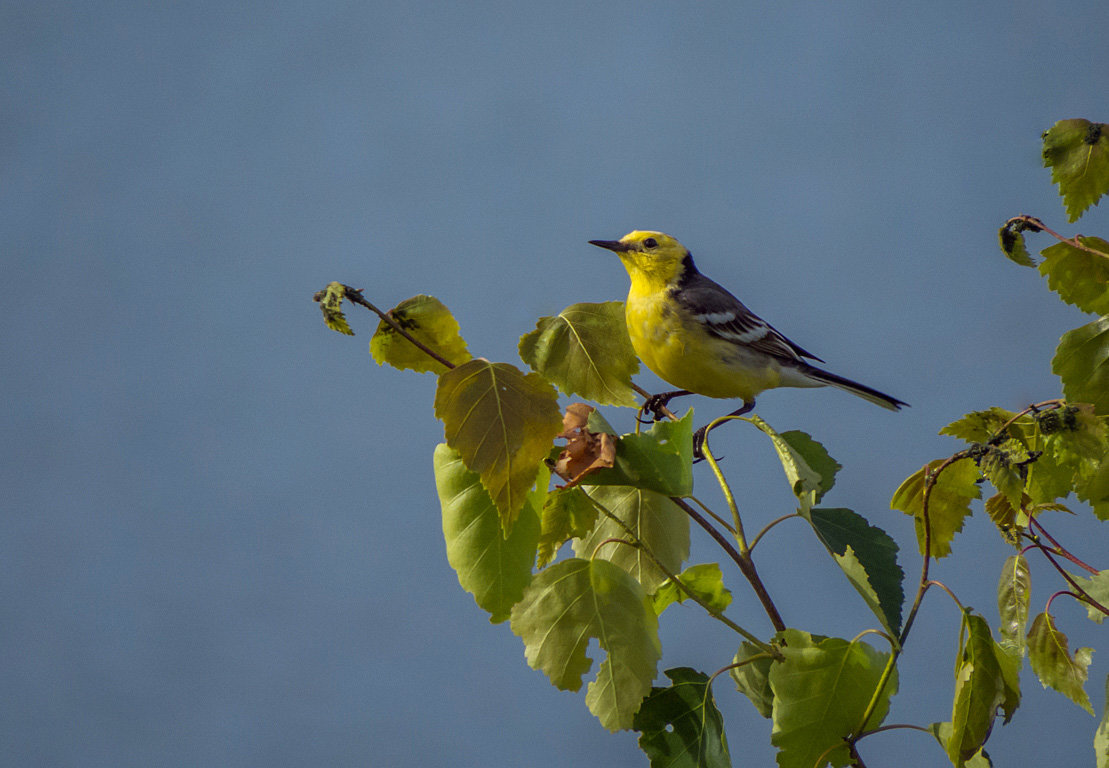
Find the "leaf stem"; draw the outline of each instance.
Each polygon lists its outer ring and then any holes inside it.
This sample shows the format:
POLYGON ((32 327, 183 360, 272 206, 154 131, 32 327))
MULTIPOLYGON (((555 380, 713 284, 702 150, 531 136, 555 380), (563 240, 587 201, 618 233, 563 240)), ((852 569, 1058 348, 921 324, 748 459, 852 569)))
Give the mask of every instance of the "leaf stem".
POLYGON ((794 513, 784 515, 768 523, 756 536, 750 544, 749 550, 752 551, 765 534, 769 532, 773 527, 780 523, 792 518, 799 518, 803 519, 800 513, 794 513))
POLYGON ((1054 558, 1051 551, 1041 543, 1037 541, 1032 545, 1044 555, 1060 574, 1076 592, 1075 597, 1082 601, 1087 603, 1109 617, 1109 608, 1103 605, 1095 599, 1074 580, 1074 579, 1054 558))
POLYGON ((961 612, 965 613, 965 609, 963 605, 950 588, 949 588, 943 583, 937 580, 929 580, 928 586, 936 586, 940 588, 949 595, 959 608, 961 612))
POLYGON ((734 496, 709 446, 708 435, 714 428, 727 421, 740 418, 733 416, 724 416, 714 420, 706 427, 704 443, 702 445, 702 452, 704 457, 709 464, 721 488, 733 518, 734 535, 739 547, 740 554, 745 558, 749 558, 749 547, 744 532, 742 522, 734 496))
POLYGON ((896 639, 879 630, 871 629, 863 632, 856 636, 851 642, 853 644, 866 634, 871 633, 879 634, 889 642, 891 647, 889 658, 858 725, 853 731, 861 733, 873 715, 881 698, 883 692, 891 677, 900 653, 900 647, 896 639))

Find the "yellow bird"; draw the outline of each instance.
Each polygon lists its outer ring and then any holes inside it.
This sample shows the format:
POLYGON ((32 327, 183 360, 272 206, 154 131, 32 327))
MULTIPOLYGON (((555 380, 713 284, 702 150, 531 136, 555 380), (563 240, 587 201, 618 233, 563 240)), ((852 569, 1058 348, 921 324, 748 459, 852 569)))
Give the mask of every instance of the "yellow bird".
POLYGON ((680 389, 651 397, 644 407, 658 418, 670 398, 694 393, 716 398, 743 399, 743 406, 730 415, 740 415, 753 409, 757 394, 775 387, 837 387, 890 410, 898 410, 907 403, 864 385, 820 369, 805 360, 824 361, 795 344, 755 314, 728 291, 698 271, 688 250, 672 236, 655 231, 634 231, 615 241, 593 240, 589 243, 616 252, 632 280, 624 309, 632 346, 643 363, 663 380, 680 389))

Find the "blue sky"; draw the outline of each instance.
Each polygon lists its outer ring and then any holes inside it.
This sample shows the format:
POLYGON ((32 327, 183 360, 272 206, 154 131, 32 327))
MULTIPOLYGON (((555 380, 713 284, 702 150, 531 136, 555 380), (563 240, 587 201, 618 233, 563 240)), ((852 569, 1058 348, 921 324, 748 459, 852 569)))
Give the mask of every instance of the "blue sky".
MULTIPOLYGON (((0 340, 7 364, 0 530, 0 740, 14 765, 646 765, 630 734, 607 735, 575 694, 558 692, 524 662, 522 646, 505 625, 491 626, 446 565, 430 458, 443 433, 431 412, 434 378, 379 368, 365 352, 374 322, 353 311, 354 340, 325 331, 310 295, 333 279, 360 287, 381 307, 427 292, 451 307, 474 354, 515 362, 517 337, 569 303, 623 298, 627 279, 616 258, 587 244, 638 228, 670 231, 694 251, 699 267, 834 370, 912 403, 895 415, 833 390, 779 390, 760 397, 758 413, 778 429, 805 429, 846 466, 826 505, 851 507, 895 536, 911 581, 919 568, 910 520, 887 509, 893 489, 924 462, 957 449, 936 430, 966 412, 995 405, 1012 408, 1059 394, 1048 364, 1059 335, 1087 320, 1046 293, 1038 275, 1004 261, 995 244, 998 225, 1021 212, 1072 232, 1039 158, 1039 134, 1060 118, 1106 119, 1107 5, 1091 2, 783 3, 359 3, 275 4, 11 3, 1 6, 0 249, 10 288, 0 340)), ((790 625, 850 637, 869 625, 865 607, 801 526, 783 526, 759 548, 760 568, 790 625)), ((1089 764, 1094 720, 1026 674, 1024 707, 990 742, 996 764, 1089 764)), ((925 724, 948 717, 959 614, 940 593, 930 594, 908 646, 891 720, 925 724)), ((754 431, 731 427, 717 442, 752 527, 792 509, 770 448, 754 431)), ((978 513, 935 574, 997 625, 993 590, 1007 548, 978 513)), ((664 666, 722 667, 734 651, 732 638, 685 606, 664 617, 664 666)), ((736 764, 771 764, 768 724, 723 683, 718 688, 736 764)), ((946 765, 938 746, 907 730, 871 738, 861 748, 870 765, 946 765)), ((1104 529, 1062 518, 1055 531, 1091 559, 1104 549, 1104 529)), ((1057 601, 1057 617, 1074 644, 1104 645, 1104 631, 1057 601)), ((1034 607, 1056 587, 1042 562, 1033 563, 1034 607)), ((732 614, 761 633, 757 608, 743 593, 732 614)), ((1096 654, 1088 689, 1100 714, 1105 667, 1096 654)), ((1109 232, 1103 208, 1081 222, 1085 234, 1109 232)), ((735 406, 694 399, 699 422, 735 406)), ((699 468, 697 493, 719 503, 706 469, 699 468)), ((695 533, 694 561, 718 557, 695 533)))

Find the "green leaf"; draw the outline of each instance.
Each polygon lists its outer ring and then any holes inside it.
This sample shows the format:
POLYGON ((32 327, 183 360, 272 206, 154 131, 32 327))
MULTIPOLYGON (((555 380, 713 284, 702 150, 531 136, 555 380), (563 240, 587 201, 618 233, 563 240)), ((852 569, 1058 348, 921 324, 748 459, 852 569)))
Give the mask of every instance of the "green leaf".
MULTIPOLYGON (((1078 575, 1072 576, 1078 585, 1092 598, 1103 606, 1109 607, 1109 570, 1103 570, 1088 578, 1078 575)), ((1085 603, 1089 619, 1099 624, 1107 617, 1099 608, 1085 603)))
MULTIPOLYGON (((712 609, 722 613, 732 601, 732 595, 724 585, 722 572, 717 562, 690 566, 677 576, 680 582, 689 590, 712 609)), ((651 597, 656 614, 660 615, 670 604, 683 602, 689 595, 671 579, 667 579, 651 597)))
POLYGON ((781 438, 798 454, 803 458, 808 466, 820 477, 819 486, 815 501, 819 502, 823 497, 834 485, 836 473, 843 467, 831 457, 823 445, 804 432, 797 430, 791 430, 780 434, 781 438))
POLYGON ((661 652, 657 629, 657 617, 642 586, 620 568, 604 560, 583 560, 574 558, 559 562, 536 575, 511 613, 511 629, 524 641, 528 665, 547 674, 553 685, 562 690, 580 690, 583 675, 589 671, 592 661, 586 653, 590 638, 596 638, 608 657, 600 666, 597 677, 589 686, 585 702, 604 727, 612 730, 632 728, 634 715, 649 692, 661 652))
POLYGON ((1107 677, 1106 684, 1106 705, 1100 722, 1094 738, 1094 747, 1096 758, 1096 768, 1109 768, 1109 677, 1107 677))
MULTIPOLYGON (((1095 415, 1092 406, 1085 404, 1069 404, 1063 408, 1053 411, 1057 418, 1051 420, 1053 427, 1050 432, 1045 429, 1044 452, 1050 454, 1056 464, 1073 485, 1080 486, 1100 471, 1109 446, 1109 433, 1104 422, 1095 415)), ((1042 423, 1046 425, 1046 418, 1042 423)))
POLYGON ((521 337, 519 347, 520 359, 568 394, 575 394, 600 404, 633 407, 639 405, 630 378, 639 371, 639 362, 631 345, 626 326, 623 301, 601 303, 580 303, 571 305, 555 316, 540 318, 535 330, 521 337))
MULTIPOLYGON (((417 295, 400 303, 388 313, 410 335, 433 350, 442 357, 456 365, 462 365, 473 358, 459 332, 459 325, 447 308, 436 298, 426 295, 417 295)), ((441 374, 449 369, 417 347, 382 319, 370 341, 370 353, 379 365, 387 363, 397 368, 441 374)))
POLYGON ((560 547, 569 539, 585 536, 595 525, 598 513, 597 508, 580 487, 560 488, 549 494, 541 512, 541 530, 538 547, 538 567, 543 568, 551 562, 560 547))
MULTIPOLYGON (((929 499, 929 526, 931 530, 930 545, 932 557, 941 558, 950 554, 952 539, 962 528, 966 516, 971 513, 970 502, 981 495, 980 487, 976 481, 979 476, 975 464, 968 460, 959 460, 948 466, 939 476, 932 489, 929 499)), ((934 460, 905 480, 897 490, 891 500, 891 507, 914 517, 920 553, 925 554, 923 506, 926 473, 935 471, 945 460, 934 460)))
MULTIPOLYGON (((1012 506, 1003 494, 997 493, 986 500, 984 507, 987 514, 1005 541, 1015 547, 1021 548, 1022 543, 1016 530, 1018 512, 1012 506)), ((1022 512, 1023 525, 1027 525, 1027 517, 1022 512)))
POLYGON ((1052 169, 1052 182, 1058 185, 1070 222, 1076 221, 1087 208, 1098 203, 1099 198, 1109 190, 1109 126, 1082 119, 1069 119, 1058 122, 1043 135, 1043 156, 1044 166, 1052 169))
POLYGON ((653 687, 634 719, 634 729, 643 733, 637 742, 649 758, 652 768, 730 768, 731 764, 722 716, 715 704, 707 675, 690 668, 680 667, 665 671, 673 683, 667 688, 653 687))
MULTIPOLYGON (((650 491, 624 486, 601 486, 588 489, 587 493, 593 501, 621 521, 622 525, 603 514, 598 517, 596 527, 585 537, 574 541, 573 548, 576 555, 583 558, 593 557, 598 544, 608 539, 629 539, 625 526, 630 529, 654 554, 670 573, 678 572, 689 553, 689 520, 683 511, 666 496, 650 491)), ((668 578, 642 550, 634 546, 608 543, 596 551, 595 557, 611 561, 630 574, 649 592, 653 592, 668 578)))
MULTIPOLYGON (((829 478, 823 476, 809 464, 805 454, 792 443, 801 444, 807 452, 813 453, 811 445, 820 445, 810 440, 806 441, 796 438, 791 442, 771 428, 767 423, 757 416, 752 416, 747 419, 770 438, 777 453, 793 492, 799 501, 801 514, 807 516, 808 512, 819 499, 834 480, 834 469, 829 478)), ((818 460, 827 468, 826 459, 835 463, 820 446, 820 453, 824 456, 818 460)))
POLYGON ((999 629, 1001 648, 1010 654, 1022 659, 1025 651, 1025 634, 1027 625, 1030 596, 1030 573, 1026 559, 1020 554, 1014 554, 1007 559, 1001 571, 998 588, 998 607, 1001 623, 999 629))
POLYGON ((1064 334, 1061 339, 1052 362, 1052 371, 1062 379, 1064 396, 1070 401, 1091 403, 1098 413, 1109 413, 1109 314, 1064 334))
POLYGON ((1109 453, 1100 462, 1097 472, 1076 488, 1076 494, 1078 498, 1090 504, 1096 517, 1104 521, 1109 520, 1109 453))
POLYGON ((1036 616, 1028 635, 1028 648, 1031 667, 1045 688, 1050 686, 1069 698, 1092 715, 1094 714, 1090 701, 1083 687, 1086 680, 1093 650, 1089 648, 1078 648, 1071 657, 1067 637, 1055 627, 1054 618, 1045 612, 1036 616))
MULTIPOLYGON (((1000 428, 1012 420, 1016 413, 997 407, 992 407, 988 410, 971 412, 942 428, 938 434, 952 436, 970 443, 986 443, 994 438, 1000 428)), ((1032 428, 1033 424, 1030 418, 1022 417, 1006 430, 1015 439, 1025 442, 1027 431, 1032 428)))
POLYGON ((946 745, 948 756, 956 766, 962 766, 980 750, 989 736, 999 709, 1004 710, 1006 723, 1019 704, 1019 689, 1013 660, 994 642, 986 620, 967 609, 964 613, 960 654, 955 673, 955 693, 952 712, 952 729, 946 745))
POLYGON ((769 719, 772 715, 773 693, 770 687, 769 676, 773 658, 764 651, 748 641, 743 641, 733 660, 733 664, 742 664, 742 666, 732 667, 729 671, 738 691, 746 696, 762 716, 769 719))
POLYGON ((554 438, 562 430, 562 418, 557 403, 557 394, 551 385, 536 373, 524 374, 512 365, 474 359, 442 374, 439 378, 434 404, 436 416, 444 422, 446 443, 460 453, 467 467, 479 474, 500 513, 502 527, 508 534, 534 482, 539 463, 548 455, 554 438))
MULTIPOLYGON (((940 723, 933 723, 930 727, 930 731, 934 737, 945 750, 950 740, 952 731, 952 725, 949 721, 940 723)), ((987 754, 984 750, 980 750, 962 763, 965 768, 992 768, 992 763, 987 754)))
POLYGON ((692 409, 681 420, 655 422, 649 431, 637 434, 631 432, 616 439, 616 457, 614 466, 595 470, 582 479, 582 484, 590 486, 632 486, 670 496, 688 496, 692 491, 692 409))
POLYGON ((1039 231, 1036 227, 1030 226, 1028 222, 1018 219, 1009 221, 999 229, 998 235, 1000 248, 1009 259, 1019 265, 1029 267, 1035 267, 1036 263, 1027 249, 1023 233, 1027 230, 1039 231))
POLYGON ((1027 474, 1027 461, 1030 457, 1019 442, 1007 439, 1001 446, 994 445, 988 446, 983 454, 978 457, 978 464, 982 472, 987 478, 1015 509, 1019 509, 1024 492, 1024 485, 1027 474))
POLYGON ((882 529, 871 525, 863 517, 848 509, 813 508, 810 513, 812 525, 818 536, 843 570, 848 579, 890 633, 896 635, 900 634, 902 605, 904 601, 902 582, 905 575, 897 562, 898 545, 882 529))
POLYGON ((844 739, 854 734, 857 728, 869 729, 880 725, 888 711, 890 698, 897 689, 896 669, 886 684, 871 717, 865 724, 860 722, 878 684, 889 656, 860 641, 851 642, 837 638, 819 638, 798 630, 789 629, 781 633, 784 660, 771 665, 769 679, 774 696, 772 742, 780 750, 776 760, 781 768, 820 768, 829 761, 835 766, 845 766, 851 759, 844 739))
POLYGON ((448 561, 458 576, 461 586, 474 597, 478 605, 491 614, 490 621, 497 624, 508 618, 510 609, 521 597, 531 578, 539 532, 539 519, 536 510, 546 494, 548 472, 540 470, 536 489, 529 496, 511 533, 506 539, 503 535, 498 512, 477 474, 466 468, 457 452, 443 444, 436 446, 433 460, 436 484, 442 509, 444 535, 448 561))
POLYGON ((315 298, 319 302, 324 321, 328 328, 340 333, 353 336, 354 332, 349 325, 342 310, 342 302, 345 296, 345 286, 337 282, 330 282, 323 292, 317 293, 315 298))
POLYGON ((1044 260, 1039 266, 1039 273, 1047 277, 1049 288, 1057 293, 1066 303, 1071 304, 1086 312, 1100 315, 1109 314, 1109 242, 1096 237, 1077 236, 1078 242, 1103 254, 1095 254, 1064 241, 1041 251, 1044 260))

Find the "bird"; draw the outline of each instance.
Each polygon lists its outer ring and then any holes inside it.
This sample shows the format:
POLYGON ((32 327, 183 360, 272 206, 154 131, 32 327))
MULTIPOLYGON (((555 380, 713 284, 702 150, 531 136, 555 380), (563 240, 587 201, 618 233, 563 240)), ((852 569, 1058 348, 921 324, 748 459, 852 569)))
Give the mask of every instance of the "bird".
MULTIPOLYGON (((760 392, 779 387, 836 387, 892 411, 909 404, 863 384, 817 367, 808 361, 825 362, 795 343, 745 306, 738 298, 696 269, 691 252, 675 238, 662 232, 635 230, 617 240, 589 240, 590 244, 617 253, 629 276, 630 287, 625 304, 625 316, 632 347, 646 367, 678 390, 650 396, 643 408, 659 419, 671 398, 692 394, 724 399, 742 399, 743 405, 728 416, 739 416, 751 411, 760 392)), ((699 430, 694 443, 699 455, 705 429, 699 430)))

